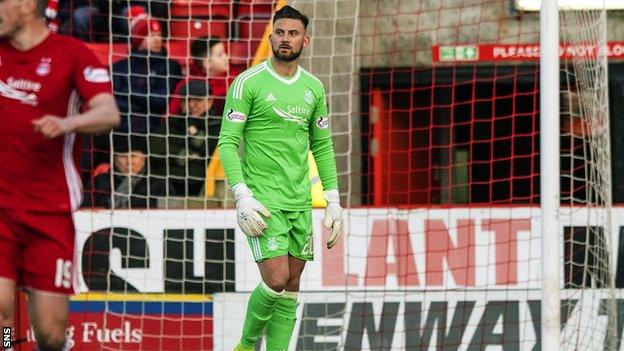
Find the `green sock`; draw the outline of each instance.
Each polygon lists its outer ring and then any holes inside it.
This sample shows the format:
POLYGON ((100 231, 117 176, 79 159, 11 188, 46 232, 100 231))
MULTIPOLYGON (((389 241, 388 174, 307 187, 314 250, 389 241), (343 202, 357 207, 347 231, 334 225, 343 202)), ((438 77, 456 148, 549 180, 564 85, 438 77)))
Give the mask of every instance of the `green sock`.
POLYGON ((243 332, 240 345, 246 348, 253 348, 271 316, 280 297, 283 292, 276 292, 269 287, 263 282, 261 282, 252 293, 249 299, 247 309, 246 318, 244 323, 243 332))
POLYGON ((267 351, 284 351, 288 350, 294 327, 296 320, 297 298, 298 293, 296 292, 284 291, 281 298, 278 301, 272 316, 271 317, 266 326, 266 347, 267 351))
POLYGON ((246 348, 239 344, 234 348, 234 350, 232 351, 254 351, 254 349, 252 348, 246 348))

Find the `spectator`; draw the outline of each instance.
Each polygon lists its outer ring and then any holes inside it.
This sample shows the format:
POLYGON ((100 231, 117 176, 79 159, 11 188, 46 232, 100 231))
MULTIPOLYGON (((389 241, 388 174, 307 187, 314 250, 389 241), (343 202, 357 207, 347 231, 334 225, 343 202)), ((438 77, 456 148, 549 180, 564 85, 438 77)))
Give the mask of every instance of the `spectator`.
MULTIPOLYGON (((189 79, 207 79, 210 86, 211 97, 214 101, 213 110, 215 114, 221 115, 227 91, 227 74, 229 70, 229 58, 226 52, 224 43, 220 38, 208 37, 199 37, 191 43, 189 54, 191 58, 189 69, 189 79)), ((176 88, 169 110, 170 114, 174 114, 179 110, 181 101, 180 100, 180 90, 186 82, 180 82, 176 88)))
POLYGON ((113 64, 113 84, 116 101, 122 113, 122 121, 119 131, 123 133, 135 133, 146 134, 158 126, 161 117, 167 110, 168 99, 181 78, 181 68, 177 61, 168 59, 162 36, 162 28, 160 22, 144 14, 132 20, 131 35, 131 42, 132 50, 127 58, 113 64))
POLYGON ((99 41, 108 42, 110 34, 114 35, 113 40, 116 41, 125 40, 128 36, 129 32, 128 27, 128 17, 130 17, 130 9, 139 7, 153 16, 159 18, 167 18, 167 1, 152 1, 104 0, 59 0, 59 14, 58 19, 62 23, 60 32, 65 34, 72 35, 84 41, 99 41))
POLYGON ((148 161, 146 139, 142 137, 129 137, 125 135, 115 135, 113 145, 113 158, 114 166, 112 170, 112 185, 111 181, 111 168, 109 164, 102 164, 95 170, 99 173, 94 177, 91 188, 93 194, 86 194, 83 206, 121 209, 144 208, 157 208, 157 197, 163 197, 167 194, 166 183, 164 179, 155 177, 148 173, 148 161))
POLYGON ((201 37, 196 39, 191 43, 190 50, 190 54, 192 61, 189 73, 190 77, 206 77, 210 78, 217 77, 222 77, 226 75, 229 69, 229 58, 226 52, 224 42, 219 38, 201 37))
POLYGON ((62 12, 67 11, 69 18, 63 18, 63 22, 61 26, 60 32, 73 36, 87 42, 96 41, 108 41, 110 34, 115 34, 121 36, 128 36, 128 26, 126 18, 121 14, 125 12, 125 5, 126 1, 116 0, 111 1, 97 0, 74 0, 65 2, 60 4, 62 12), (109 28, 109 19, 112 25, 109 28))
POLYGON ((110 158, 110 142, 109 140, 110 136, 107 132, 106 134, 94 135, 82 135, 82 146, 80 158, 80 176, 83 184, 88 184, 95 168, 102 163, 108 163, 110 158))
POLYGON ((216 148, 222 117, 209 114, 213 101, 209 96, 209 87, 204 80, 191 80, 179 90, 181 95, 185 96, 177 114, 171 115, 167 118, 167 122, 161 125, 152 136, 150 140, 151 151, 154 158, 154 173, 168 177, 171 186, 178 194, 188 196, 198 196, 202 194, 206 173, 206 168, 212 154, 216 148))

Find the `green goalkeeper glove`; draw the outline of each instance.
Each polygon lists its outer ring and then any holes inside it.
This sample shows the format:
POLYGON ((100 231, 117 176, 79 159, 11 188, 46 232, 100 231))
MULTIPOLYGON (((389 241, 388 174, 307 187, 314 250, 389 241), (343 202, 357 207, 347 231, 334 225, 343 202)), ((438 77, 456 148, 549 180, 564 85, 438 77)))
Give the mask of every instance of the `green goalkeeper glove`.
POLYGON ((323 221, 324 227, 331 231, 327 244, 327 248, 330 249, 337 243, 342 233, 342 214, 343 210, 340 205, 338 188, 324 192, 324 196, 327 202, 327 206, 325 210, 324 223, 323 221))
POLYGON ((267 227, 266 223, 260 215, 266 217, 270 217, 271 213, 258 201, 254 198, 251 190, 247 187, 245 183, 237 183, 232 189, 236 201, 237 217, 237 222, 242 231, 247 235, 253 237, 261 236, 267 227))

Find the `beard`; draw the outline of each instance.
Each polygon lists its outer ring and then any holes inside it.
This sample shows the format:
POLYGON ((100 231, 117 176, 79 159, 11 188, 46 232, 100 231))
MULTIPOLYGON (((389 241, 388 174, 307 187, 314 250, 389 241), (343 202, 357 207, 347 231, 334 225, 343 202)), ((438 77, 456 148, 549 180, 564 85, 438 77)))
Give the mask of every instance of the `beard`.
POLYGON ((294 51, 291 46, 291 52, 288 54, 284 54, 280 52, 280 47, 276 48, 278 49, 272 49, 274 57, 282 61, 289 62, 291 62, 299 58, 302 52, 303 47, 298 51, 294 51))

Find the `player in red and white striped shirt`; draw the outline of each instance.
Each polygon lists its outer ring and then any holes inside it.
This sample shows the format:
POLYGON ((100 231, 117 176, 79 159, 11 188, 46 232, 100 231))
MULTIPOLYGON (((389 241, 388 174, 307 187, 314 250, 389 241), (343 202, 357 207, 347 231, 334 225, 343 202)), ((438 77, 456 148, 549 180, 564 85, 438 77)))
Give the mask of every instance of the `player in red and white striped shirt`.
POLYGON ((65 329, 67 325, 69 297, 74 291, 74 229, 72 213, 81 203, 82 187, 76 165, 79 150, 74 145, 77 133, 105 133, 119 124, 119 113, 113 98, 108 71, 81 41, 49 32, 43 14, 47 0, 0 0, 0 161, 2 165, 0 173, 0 325, 12 326, 14 292, 17 287, 24 287, 29 293, 30 316, 40 350, 62 350, 65 343, 65 329))

